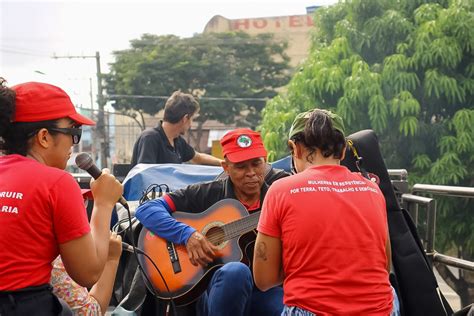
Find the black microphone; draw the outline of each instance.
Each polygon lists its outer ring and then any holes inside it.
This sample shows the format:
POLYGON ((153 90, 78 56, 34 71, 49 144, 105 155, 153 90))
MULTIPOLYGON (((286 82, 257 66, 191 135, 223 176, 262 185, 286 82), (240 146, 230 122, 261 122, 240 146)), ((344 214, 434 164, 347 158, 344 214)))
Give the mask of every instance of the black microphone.
MULTIPOLYGON (((94 179, 98 179, 102 173, 102 172, 94 163, 91 156, 86 153, 81 153, 76 156, 76 157, 75 161, 77 166, 78 167, 83 170, 90 174, 94 179)), ((128 209, 128 204, 124 197, 122 196, 121 196, 118 201, 121 204, 126 208, 128 209)))

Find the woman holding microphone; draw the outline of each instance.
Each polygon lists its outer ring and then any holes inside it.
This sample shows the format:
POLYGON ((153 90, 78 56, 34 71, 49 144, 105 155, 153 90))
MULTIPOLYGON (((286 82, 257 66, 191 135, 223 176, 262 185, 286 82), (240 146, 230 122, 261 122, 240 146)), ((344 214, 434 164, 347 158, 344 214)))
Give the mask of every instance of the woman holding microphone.
POLYGON ((56 315, 60 313, 61 307, 49 284, 53 260, 60 254, 67 272, 80 285, 90 287, 97 282, 106 263, 109 250, 109 228, 112 209, 122 194, 122 185, 105 169, 97 180, 91 182, 91 188, 94 198, 94 207, 91 220, 89 225, 79 185, 72 176, 64 170, 72 152, 72 146, 80 141, 82 125, 94 125, 93 121, 77 113, 68 95, 58 87, 44 83, 28 82, 8 88, 4 80, 0 79, 0 151, 0 204, 0 315, 56 315))

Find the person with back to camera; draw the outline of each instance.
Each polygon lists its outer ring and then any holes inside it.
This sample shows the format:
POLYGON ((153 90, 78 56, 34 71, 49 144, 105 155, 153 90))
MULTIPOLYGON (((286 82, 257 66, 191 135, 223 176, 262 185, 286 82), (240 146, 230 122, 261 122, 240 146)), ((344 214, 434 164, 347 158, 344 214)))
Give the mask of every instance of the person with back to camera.
POLYGON ((292 124, 288 141, 297 174, 273 183, 264 202, 259 221, 254 260, 254 278, 257 287, 265 291, 283 282, 285 307, 282 315, 397 315, 398 311, 393 304, 395 293, 389 282, 389 274, 391 262, 391 251, 388 230, 385 199, 377 184, 340 165, 345 153, 346 144, 343 121, 338 115, 326 110, 315 109, 298 115, 292 124))
POLYGON ((192 95, 183 93, 180 91, 175 91, 167 101, 165 105, 163 121, 160 121, 156 127, 147 129, 142 132, 134 145, 131 166, 142 163, 149 164, 155 164, 174 163, 178 164, 189 161, 194 164, 198 164, 220 166, 222 160, 207 154, 197 152, 186 142, 182 136, 190 129, 193 119, 199 111, 199 104, 192 95))
POLYGON ((2 78, 0 84, 0 147, 3 154, 0 158, 0 278, 0 315, 58 315, 61 311, 61 305, 51 291, 50 280, 53 260, 60 254, 69 275, 81 286, 92 287, 102 274, 109 250, 109 228, 112 209, 122 194, 122 185, 105 169, 97 180, 91 182, 91 188, 94 198, 94 207, 89 225, 80 189, 73 177, 64 170, 72 152, 71 147, 79 142, 81 134, 81 125, 94 125, 93 121, 77 113, 69 97, 62 89, 45 83, 29 82, 8 88, 2 78))

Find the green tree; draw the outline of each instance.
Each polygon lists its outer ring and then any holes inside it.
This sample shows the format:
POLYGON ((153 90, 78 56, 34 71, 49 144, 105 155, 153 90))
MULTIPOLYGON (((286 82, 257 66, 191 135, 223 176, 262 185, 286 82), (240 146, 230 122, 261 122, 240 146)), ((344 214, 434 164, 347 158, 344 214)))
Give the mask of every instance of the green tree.
MULTIPOLYGON (((263 112, 262 131, 272 160, 287 155, 286 143, 282 142, 296 113, 316 107, 329 109, 341 114, 351 132, 371 128, 377 132, 387 165, 391 168, 407 168, 412 183, 418 182, 448 185, 474 186, 474 109, 473 105, 474 81, 474 17, 472 1, 448 0, 349 0, 330 7, 318 9, 315 14, 315 24, 318 29, 313 35, 311 54, 289 83, 287 90, 268 102, 263 112)), ((441 251, 453 250, 463 258, 469 260, 474 260, 474 218, 472 214, 472 198, 470 202, 443 202, 438 204, 437 248, 441 251), (463 211, 456 207, 463 203, 463 211)), ((474 300, 473 284, 474 276, 467 273, 456 279, 445 271, 440 271, 459 294, 464 305, 474 300)))
POLYGON ((152 96, 168 96, 177 89, 200 97, 201 110, 198 119, 198 140, 204 122, 211 119, 229 124, 237 121, 238 125, 255 127, 260 120, 261 111, 266 103, 261 101, 276 95, 275 89, 285 85, 289 80, 289 60, 285 52, 287 44, 275 41, 271 34, 264 34, 253 37, 242 32, 228 33, 198 34, 190 38, 181 38, 174 36, 160 36, 145 34, 139 39, 131 40, 131 48, 115 52, 115 62, 111 64, 111 72, 106 78, 106 88, 109 95, 126 95, 122 97, 114 97, 115 101, 114 107, 120 110, 135 108, 153 115, 163 108, 166 98, 156 98, 152 96), (133 97, 126 97, 127 95, 144 96, 139 98, 133 97))

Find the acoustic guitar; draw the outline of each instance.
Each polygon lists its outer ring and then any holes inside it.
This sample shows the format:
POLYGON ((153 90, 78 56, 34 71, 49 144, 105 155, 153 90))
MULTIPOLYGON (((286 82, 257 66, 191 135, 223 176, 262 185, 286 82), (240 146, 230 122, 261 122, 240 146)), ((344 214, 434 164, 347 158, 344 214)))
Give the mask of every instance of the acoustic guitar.
POLYGON ((215 260, 206 267, 191 265, 185 245, 179 245, 166 241, 145 228, 140 232, 138 247, 148 254, 161 272, 163 279, 151 262, 144 256, 138 257, 158 297, 164 300, 173 299, 177 305, 186 305, 197 299, 205 290, 215 270, 229 262, 242 262, 249 265, 253 251, 253 246, 256 235, 254 230, 258 223, 260 212, 249 214, 245 207, 238 201, 233 199, 225 199, 216 203, 204 212, 198 214, 179 212, 173 212, 173 218, 194 228, 202 234, 211 242, 219 248, 215 260))

